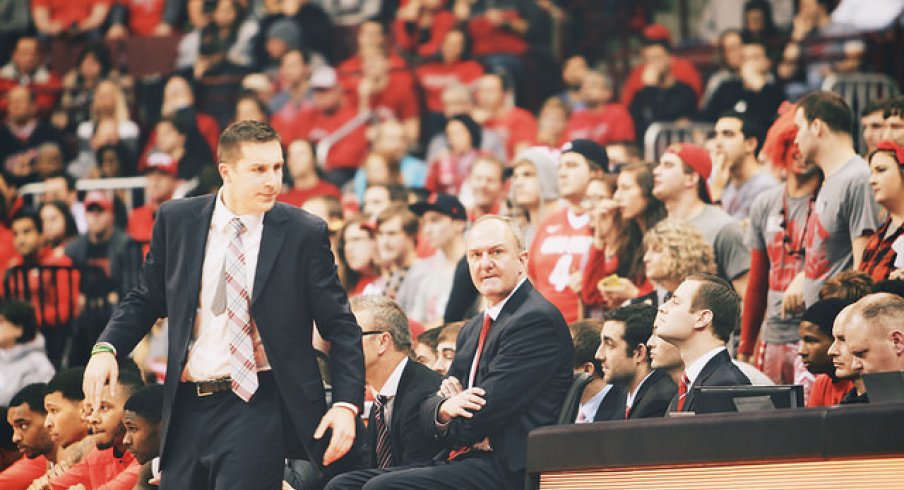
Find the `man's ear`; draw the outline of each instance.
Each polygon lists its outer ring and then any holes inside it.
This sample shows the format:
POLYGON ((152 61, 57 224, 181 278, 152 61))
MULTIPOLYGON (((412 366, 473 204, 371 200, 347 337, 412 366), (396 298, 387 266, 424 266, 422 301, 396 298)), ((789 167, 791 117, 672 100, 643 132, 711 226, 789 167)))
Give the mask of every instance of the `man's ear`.
POLYGON ((891 334, 891 338, 896 355, 900 356, 904 356, 904 331, 900 330, 894 330, 891 334))
POLYGON ((713 311, 706 309, 704 309, 697 312, 697 319, 695 323, 694 328, 703 329, 712 324, 713 320, 713 311))
POLYGON ((632 358, 635 364, 648 363, 650 362, 649 350, 646 344, 637 344, 634 348, 632 358))
POLYGON ((589 362, 585 362, 581 367, 582 372, 589 374, 592 376, 595 373, 596 369, 593 363, 589 362))

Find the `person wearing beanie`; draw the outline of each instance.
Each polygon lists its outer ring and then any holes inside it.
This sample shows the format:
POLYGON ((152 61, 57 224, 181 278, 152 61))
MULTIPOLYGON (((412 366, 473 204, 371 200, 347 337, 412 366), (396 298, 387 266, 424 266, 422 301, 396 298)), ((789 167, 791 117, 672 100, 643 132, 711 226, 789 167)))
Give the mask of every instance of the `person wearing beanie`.
POLYGON ((563 146, 558 160, 557 177, 559 194, 563 201, 563 209, 549 215, 539 223, 529 250, 528 275, 537 290, 558 308, 568 323, 574 322, 583 316, 578 284, 592 241, 591 218, 585 207, 588 187, 594 178, 602 176, 608 169, 608 159, 604 149, 593 141, 580 139, 568 142, 563 146))
POLYGON ((876 200, 887 212, 887 218, 875 233, 870 236, 864 249, 859 269, 870 274, 875 283, 887 279, 900 279, 904 277, 904 239, 900 239, 904 234, 904 146, 892 141, 882 141, 876 144, 876 149, 868 156, 871 172, 870 183, 876 200))
POLYGON ((759 367, 777 384, 803 384, 806 391, 811 382, 798 383, 799 378, 806 373, 798 358, 798 327, 801 319, 799 314, 781 315, 781 301, 793 277, 804 269, 802 243, 815 196, 821 181, 821 176, 815 164, 803 160, 794 140, 798 131, 793 123, 794 106, 788 104, 769 130, 765 139, 763 153, 772 170, 786 174, 785 182, 760 193, 751 205, 746 239, 751 251, 751 259, 748 283, 744 298, 738 359, 749 361, 754 352, 757 339, 761 338, 764 345, 764 355, 759 367))
POLYGON ((556 153, 547 147, 537 146, 525 149, 514 159, 509 197, 512 206, 525 214, 527 222, 523 229, 525 237, 525 246, 529 248, 538 224, 547 216, 559 210, 559 197, 556 173, 556 153))
POLYGON ((799 327, 799 354, 802 362, 808 371, 816 376, 816 380, 811 389, 807 398, 807 407, 833 406, 839 404, 841 400, 853 387, 853 381, 849 379, 839 379, 836 375, 832 360, 828 355, 828 350, 833 342, 832 329, 835 320, 841 310, 852 303, 846 299, 840 298, 828 298, 819 301, 806 310, 800 320, 799 327))
POLYGON ((653 195, 665 205, 668 217, 687 221, 694 225, 714 247, 718 274, 722 278, 730 281, 737 292, 744 292, 746 288, 750 257, 750 251, 744 240, 743 232, 739 222, 733 219, 718 206, 712 204, 707 182, 711 174, 712 164, 708 152, 700 146, 689 143, 680 143, 668 147, 653 172, 653 195))

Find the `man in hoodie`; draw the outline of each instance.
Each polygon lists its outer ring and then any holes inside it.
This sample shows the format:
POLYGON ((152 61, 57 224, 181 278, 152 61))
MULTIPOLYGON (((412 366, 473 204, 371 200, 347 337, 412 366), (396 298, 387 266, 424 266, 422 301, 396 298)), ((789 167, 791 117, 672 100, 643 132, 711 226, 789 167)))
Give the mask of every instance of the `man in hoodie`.
POLYGON ((13 299, 8 299, 0 303, 0 371, 3 381, 0 385, 0 405, 7 405, 13 397, 20 389, 29 384, 48 381, 53 377, 54 369, 44 351, 44 338, 37 335, 37 324, 33 307, 27 303, 13 299))
POLYGON ((510 192, 510 209, 515 218, 525 220, 522 227, 524 231, 526 246, 529 247, 538 223, 545 217, 559 209, 559 197, 556 172, 556 156, 553 151, 546 147, 537 146, 525 149, 516 158, 512 168, 512 172, 510 192))

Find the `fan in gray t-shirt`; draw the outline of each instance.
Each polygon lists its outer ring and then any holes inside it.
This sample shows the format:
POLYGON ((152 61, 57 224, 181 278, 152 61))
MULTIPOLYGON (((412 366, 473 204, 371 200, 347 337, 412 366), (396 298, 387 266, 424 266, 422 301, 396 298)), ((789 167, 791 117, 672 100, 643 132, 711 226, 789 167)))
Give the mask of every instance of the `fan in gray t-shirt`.
MULTIPOLYGON (((719 276, 729 281, 733 281, 748 272, 750 264, 750 251, 744 240, 744 236, 740 224, 719 207, 707 204, 700 213, 699 213, 688 221, 695 226, 713 246, 719 276)), ((738 294, 744 294, 743 290, 738 294)))
POLYGON ((815 207, 807 227, 804 291, 804 300, 807 307, 818 301, 818 293, 825 280, 840 272, 853 268, 852 239, 866 235, 878 229, 879 225, 878 217, 879 209, 869 184, 870 171, 867 163, 859 155, 850 159, 824 181, 816 199, 815 207))

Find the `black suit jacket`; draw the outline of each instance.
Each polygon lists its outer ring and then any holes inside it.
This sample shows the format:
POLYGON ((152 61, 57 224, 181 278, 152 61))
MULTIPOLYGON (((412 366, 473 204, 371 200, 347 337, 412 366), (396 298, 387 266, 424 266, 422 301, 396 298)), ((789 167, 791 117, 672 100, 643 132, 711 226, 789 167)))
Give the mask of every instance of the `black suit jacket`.
MULTIPOLYGON (((729 386, 750 385, 750 381, 737 366, 734 365, 727 351, 723 350, 707 362, 699 375, 688 389, 687 396, 681 412, 695 411, 695 399, 693 389, 694 386, 729 386)), ((671 403, 669 409, 671 411, 676 411, 677 405, 677 394, 671 403)))
POLYGON ((677 395, 677 386, 665 370, 653 370, 649 376, 639 389, 634 399, 628 418, 633 419, 660 417, 664 416, 668 410, 671 400, 677 395))
MULTIPOLYGON (((347 297, 338 280, 325 223, 310 214, 280 202, 264 215, 262 235, 251 300, 251 312, 270 362, 281 400, 281 412, 261 416, 283 416, 294 430, 287 429, 286 442, 292 456, 300 456, 302 448, 319 468, 329 437, 314 442, 313 433, 327 408, 324 389, 311 340, 314 320, 321 335, 332 344, 330 362, 333 402, 349 402, 359 407, 363 406, 364 383, 361 331, 349 309, 347 297)), ((129 353, 158 318, 167 317, 169 321, 167 375, 164 385, 162 463, 166 460, 166 434, 181 374, 186 362, 199 299, 205 248, 216 196, 203 196, 166 202, 159 209, 140 283, 124 297, 98 340, 112 343, 121 354, 129 353)))
MULTIPOLYGON (((572 364, 573 346, 567 326, 559 310, 534 290, 529 281, 525 281, 506 302, 489 332, 477 370, 474 385, 485 389, 486 405, 470 419, 460 418, 453 419, 444 433, 436 429, 435 420, 437 409, 443 398, 435 395, 424 402, 420 418, 426 429, 444 441, 446 449, 475 444, 488 437, 493 450, 492 457, 508 471, 521 472, 525 469, 527 436, 534 427, 555 424, 564 397, 572 382, 573 374, 572 364)), ((475 355, 483 318, 481 313, 464 325, 457 339, 457 351, 448 373, 466 385, 471 364, 475 355)), ((523 485, 522 480, 512 484, 523 485)))
MULTIPOLYGON (((409 359, 402 373, 396 394, 393 400, 389 432, 394 465, 406 465, 419 462, 428 461, 442 449, 442 444, 434 438, 432 432, 425 432, 419 418, 420 408, 423 401, 437 392, 442 378, 440 374, 413 360, 409 359)), ((375 408, 370 411, 367 433, 369 448, 368 454, 371 467, 377 467, 376 450, 376 437, 375 408)))
POLYGON ((596 422, 616 420, 625 420, 625 411, 627 399, 627 392, 619 386, 613 385, 600 404, 594 417, 593 421, 596 422))

